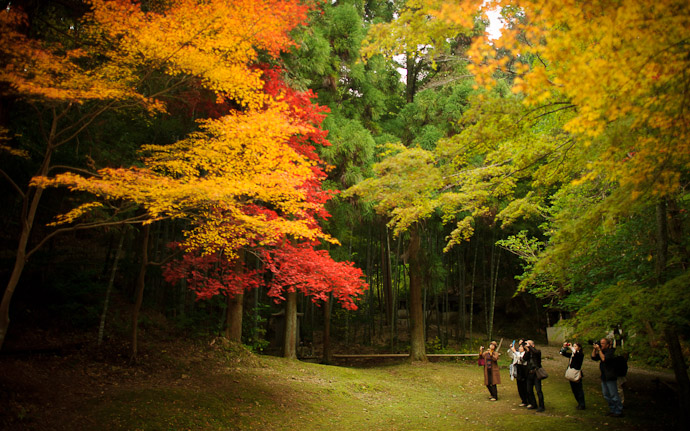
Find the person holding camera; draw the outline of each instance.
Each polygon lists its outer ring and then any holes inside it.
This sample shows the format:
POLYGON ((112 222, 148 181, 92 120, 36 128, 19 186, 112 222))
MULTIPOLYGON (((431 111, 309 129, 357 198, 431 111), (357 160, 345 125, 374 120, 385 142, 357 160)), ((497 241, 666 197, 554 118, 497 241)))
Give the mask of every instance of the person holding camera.
POLYGON ((560 354, 570 359, 568 368, 576 371, 572 372, 578 377, 576 380, 571 380, 566 372, 566 377, 568 378, 572 392, 578 404, 576 408, 578 410, 585 410, 585 396, 583 388, 582 375, 582 366, 584 358, 584 355, 582 351, 582 345, 579 343, 572 343, 565 342, 560 350, 560 354))
POLYGON ((593 345, 592 360, 599 361, 599 366, 601 374, 601 381, 602 393, 609 406, 610 412, 606 415, 614 417, 619 417, 623 416, 623 407, 618 394, 617 381, 618 376, 616 371, 614 362, 615 350, 608 339, 604 338, 593 345))
POLYGON ((523 407, 528 406, 529 402, 527 394, 527 387, 526 383, 527 373, 527 363, 524 359, 525 349, 525 342, 521 338, 516 345, 515 341, 512 343, 508 353, 512 358, 513 360, 512 364, 518 392, 521 402, 520 406, 523 407))
POLYGON ((500 379, 499 366, 498 364, 499 354, 497 350, 497 344, 495 341, 491 341, 489 345, 489 351, 484 351, 484 347, 481 345, 479 354, 480 358, 484 359, 484 381, 486 386, 489 391, 491 401, 496 401, 498 398, 496 385, 501 383, 500 379))
POLYGON ((529 409, 535 409, 539 412, 543 412, 545 410, 541 379, 538 378, 536 373, 538 369, 542 367, 541 360, 541 351, 535 347, 533 340, 527 340, 525 346, 525 353, 523 358, 527 363, 528 372, 526 381, 527 385, 527 393, 529 405, 526 407, 529 409), (535 387, 536 389, 537 397, 535 397, 535 387))

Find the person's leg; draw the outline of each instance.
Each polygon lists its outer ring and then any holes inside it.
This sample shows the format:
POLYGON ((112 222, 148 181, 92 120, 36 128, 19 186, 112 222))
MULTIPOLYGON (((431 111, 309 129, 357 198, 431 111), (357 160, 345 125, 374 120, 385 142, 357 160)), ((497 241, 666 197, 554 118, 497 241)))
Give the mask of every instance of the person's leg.
POLYGON ((577 382, 570 382, 571 389, 578 404, 577 407, 579 409, 585 409, 585 405, 584 392, 583 388, 582 379, 577 382))
POLYGON ((618 415, 622 414, 623 407, 618 396, 617 383, 615 379, 610 381, 602 381, 602 393, 610 408, 610 413, 614 415, 618 415))
POLYGON ((536 378, 535 382, 535 386, 537 394, 539 404, 538 407, 538 411, 544 411, 545 409, 544 402, 544 398, 542 388, 542 381, 536 378))
POLYGON ((534 374, 529 374, 526 381, 526 385, 528 404, 528 408, 533 409, 537 409, 537 404, 534 392, 534 388, 536 379, 534 374))
POLYGON ((623 386, 627 379, 626 377, 618 377, 617 380, 617 387, 619 398, 622 406, 623 404, 624 406, 624 390, 623 386))
POLYGON ((526 380, 523 378, 517 380, 517 387, 519 396, 521 400, 521 403, 525 405, 529 404, 528 395, 527 397, 526 380))
POLYGON ((490 394, 490 396, 491 398, 495 398, 495 396, 492 388, 493 384, 492 373, 490 369, 486 370, 488 371, 487 375, 488 381, 486 386, 490 394))
POLYGON ((489 385, 489 390, 492 396, 492 398, 497 400, 498 399, 497 390, 497 385, 489 385))
POLYGON ((577 382, 569 381, 570 387, 576 401, 578 401, 578 407, 579 405, 577 382))

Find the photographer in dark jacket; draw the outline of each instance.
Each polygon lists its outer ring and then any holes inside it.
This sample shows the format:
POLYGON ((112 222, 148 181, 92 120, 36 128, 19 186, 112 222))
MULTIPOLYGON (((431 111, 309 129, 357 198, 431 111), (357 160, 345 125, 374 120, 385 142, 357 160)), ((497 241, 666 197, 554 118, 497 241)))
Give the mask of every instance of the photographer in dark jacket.
POLYGON ((542 390, 542 381, 536 377, 536 370, 542 367, 541 362, 541 351, 535 347, 533 340, 526 341, 524 360, 527 362, 528 373, 527 374, 527 394, 529 402, 528 409, 535 409, 539 412, 543 412, 545 410, 544 403, 544 398, 542 390), (537 398, 535 398, 535 387, 537 392, 537 398))
POLYGON ((623 416, 623 407, 618 394, 617 385, 617 375, 614 364, 615 351, 608 339, 602 338, 600 342, 593 345, 592 360, 600 361, 599 367, 601 374, 601 378, 602 392, 603 396, 609 405, 610 411, 607 416, 619 417, 623 416))
MULTIPOLYGON (((560 350, 560 354, 568 358, 570 358, 569 367, 581 371, 584 358, 584 355, 582 351, 582 345, 579 343, 575 343, 571 344, 566 342, 560 350)), ((577 381, 569 381, 573 394, 578 404, 576 408, 578 410, 585 410, 585 396, 583 388, 582 373, 580 373, 580 379, 577 381)))

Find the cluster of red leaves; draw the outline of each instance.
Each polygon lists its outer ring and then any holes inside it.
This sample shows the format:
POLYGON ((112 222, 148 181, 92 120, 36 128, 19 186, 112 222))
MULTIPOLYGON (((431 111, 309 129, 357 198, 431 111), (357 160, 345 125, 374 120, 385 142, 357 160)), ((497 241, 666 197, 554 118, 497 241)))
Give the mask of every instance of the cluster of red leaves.
POLYGON ((358 309, 354 301, 358 295, 369 287, 363 279, 363 272, 351 262, 337 262, 332 259, 326 250, 315 250, 312 244, 301 244, 297 245, 287 244, 282 247, 264 251, 263 256, 265 263, 265 269, 271 273, 271 280, 268 284, 268 295, 284 301, 283 293, 287 292, 300 291, 311 298, 315 302, 319 300, 326 301, 330 292, 339 301, 344 308, 352 310, 358 309))
MULTIPOLYGON (((368 286, 363 280, 363 273, 350 262, 335 262, 325 250, 314 250, 318 243, 308 242, 292 245, 286 240, 267 244, 265 238, 250 238, 248 245, 259 253, 264 264, 261 271, 238 270, 236 262, 218 254, 204 254, 199 251, 187 252, 182 259, 168 265, 164 273, 167 281, 174 282, 185 280, 190 288, 196 293, 198 299, 207 299, 219 294, 226 295, 235 295, 259 286, 268 287, 268 295, 283 301, 285 292, 300 291, 315 301, 327 300, 331 293, 346 309, 356 309, 355 300, 368 286), (263 279, 271 279, 266 284, 263 279)), ((305 214, 314 228, 318 226, 318 219, 325 219, 330 216, 323 205, 333 196, 333 192, 322 190, 322 182, 327 176, 325 172, 326 167, 316 151, 316 145, 328 146, 327 132, 320 127, 329 109, 312 102, 316 96, 312 91, 300 92, 289 87, 282 78, 283 70, 260 65, 264 82, 264 92, 272 98, 287 103, 293 121, 303 126, 306 132, 291 137, 288 143, 296 152, 313 162, 314 178, 302 185, 307 201, 313 204, 311 213, 305 214)), ((273 209, 254 204, 248 204, 243 211, 252 215, 261 214, 269 220, 280 217, 273 209)))
POLYGON ((268 287, 268 295, 279 300, 285 300, 283 293, 299 291, 317 301, 327 301, 330 293, 347 309, 353 310, 358 309, 354 301, 368 287, 363 278, 363 272, 351 262, 336 262, 331 258, 326 250, 314 250, 314 244, 303 243, 298 245, 287 244, 282 247, 270 249, 263 249, 261 255, 264 265, 261 271, 249 270, 235 260, 228 259, 220 253, 205 254, 195 251, 185 253, 182 258, 166 265, 163 274, 167 282, 174 283, 184 280, 200 301, 218 295, 233 296, 260 286, 268 287))
MULTIPOLYGON (((187 282, 187 287, 197 295, 197 299, 207 299, 220 294, 227 296, 233 296, 260 286, 260 278, 255 270, 250 271, 242 265, 240 270, 237 260, 230 260, 221 253, 204 254, 197 250, 187 252, 179 259, 165 266, 163 274, 165 280, 170 283, 175 283, 183 280, 187 282)), ((178 248, 179 244, 172 244, 172 248, 178 248)))

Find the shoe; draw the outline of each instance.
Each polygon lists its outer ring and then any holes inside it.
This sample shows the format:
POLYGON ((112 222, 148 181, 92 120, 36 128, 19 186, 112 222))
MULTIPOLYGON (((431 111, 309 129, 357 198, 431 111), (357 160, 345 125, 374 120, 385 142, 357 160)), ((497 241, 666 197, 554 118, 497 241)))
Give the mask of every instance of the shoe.
POLYGON ((538 408, 532 405, 528 405, 527 408, 528 409, 533 410, 538 408))
POLYGON ((488 400, 493 401, 497 401, 497 398, 494 398, 492 397, 488 400))
POLYGON ((544 412, 545 410, 545 408, 543 407, 539 407, 538 409, 537 407, 537 412, 544 412))
POLYGON ((585 410, 585 406, 581 405, 577 405, 576 408, 578 410, 585 410))
POLYGON ((519 404, 520 407, 525 407, 529 405, 525 403, 524 403, 519 404))

